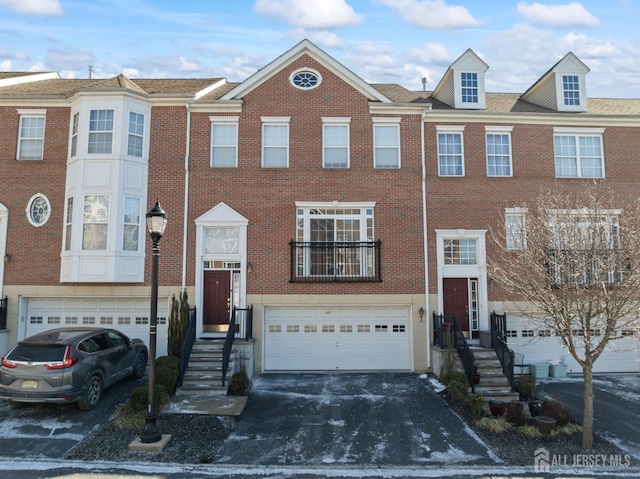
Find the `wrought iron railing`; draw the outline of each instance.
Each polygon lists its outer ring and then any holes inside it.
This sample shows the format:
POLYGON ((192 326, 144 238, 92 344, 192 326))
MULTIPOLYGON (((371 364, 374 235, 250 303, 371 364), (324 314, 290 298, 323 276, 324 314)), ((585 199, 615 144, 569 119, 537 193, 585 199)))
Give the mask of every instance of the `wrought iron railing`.
POLYGON ((506 333, 507 329, 507 318, 506 313, 501 315, 493 311, 490 316, 491 338, 491 346, 495 351, 502 366, 503 372, 510 384, 512 391, 515 390, 514 362, 514 352, 510 350, 508 346, 506 333))
POLYGON ((224 387, 226 383, 226 377, 229 367, 230 358, 234 341, 236 339, 252 339, 252 322, 253 306, 246 308, 238 308, 234 306, 223 348, 222 369, 222 386, 224 387))
POLYGON ((381 282, 381 241, 354 242, 290 242, 291 258, 290 282, 381 282))
POLYGON ((0 330, 5 330, 7 325, 7 313, 8 297, 6 296, 2 299, 0 299, 0 330))
POLYGON ((181 387, 186 369, 187 369, 193 345, 195 341, 196 317, 196 307, 189 309, 187 325, 183 342, 180 348, 179 365, 179 371, 178 386, 181 387))
POLYGON ((460 359, 466 376, 472 391, 475 392, 475 383, 474 379, 475 373, 475 361, 474 356, 462 331, 455 315, 446 316, 433 312, 434 332, 434 344, 442 349, 452 348, 456 350, 460 359))

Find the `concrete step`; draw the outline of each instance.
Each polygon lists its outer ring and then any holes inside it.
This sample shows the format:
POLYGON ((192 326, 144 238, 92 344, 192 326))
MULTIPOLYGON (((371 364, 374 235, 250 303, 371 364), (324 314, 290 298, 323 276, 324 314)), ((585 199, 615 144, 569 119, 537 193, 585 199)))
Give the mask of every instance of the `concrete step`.
POLYGON ((214 386, 207 385, 185 386, 184 385, 179 389, 178 394, 183 395, 181 394, 193 396, 202 395, 226 395, 228 390, 228 385, 224 387, 220 385, 214 386))
POLYGON ((501 402, 508 403, 514 401, 519 401, 519 394, 510 392, 507 393, 498 391, 492 391, 480 392, 476 391, 476 394, 482 394, 486 403, 491 402, 501 402))

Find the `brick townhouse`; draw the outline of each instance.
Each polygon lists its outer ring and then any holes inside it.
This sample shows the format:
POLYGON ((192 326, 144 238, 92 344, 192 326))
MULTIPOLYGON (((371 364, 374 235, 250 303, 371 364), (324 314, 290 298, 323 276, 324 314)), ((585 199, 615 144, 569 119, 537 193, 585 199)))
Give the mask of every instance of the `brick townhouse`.
MULTIPOLYGON (((411 91, 397 85, 368 83, 306 39, 239 84, 220 78, 186 79, 62 79, 55 73, 0 73, 0 255, 0 292, 8 310, 3 349, 17 339, 56 326, 80 324, 113 326, 132 336, 148 338, 151 244, 143 217, 158 199, 170 219, 160 246, 158 353, 166 352, 166 325, 170 298, 185 289, 196 312, 196 336, 201 339, 224 337, 232 308, 251 309, 253 337, 245 363, 253 372, 363 370, 424 371, 433 369, 432 312, 457 315, 472 344, 489 325, 489 312, 509 308, 508 297, 494 286, 483 265, 492 248, 486 233, 521 214, 515 207, 543 187, 560 181, 579 189, 588 178, 605 178, 623 192, 634 193, 640 100, 586 99, 587 67, 570 52, 523 94, 486 93, 484 81, 489 66, 469 49, 451 65, 433 92, 411 91), (553 138, 570 143, 586 139, 592 146, 588 171, 579 157, 556 159, 553 138)), ((528 326, 512 317, 513 345, 534 359, 553 359, 564 354, 555 337, 530 345, 528 326)), ((630 337, 630 350, 601 359, 601 371, 639 371, 637 338, 630 337)))

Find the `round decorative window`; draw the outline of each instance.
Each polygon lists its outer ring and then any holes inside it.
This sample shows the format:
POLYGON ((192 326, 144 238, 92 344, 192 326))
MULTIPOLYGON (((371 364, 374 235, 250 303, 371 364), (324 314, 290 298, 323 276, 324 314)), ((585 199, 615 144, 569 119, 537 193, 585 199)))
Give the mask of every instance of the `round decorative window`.
POLYGON ((48 221, 51 210, 51 206, 49 200, 45 195, 38 193, 31 198, 28 204, 26 211, 29 222, 34 226, 38 227, 43 225, 48 221))
POLYGON ((290 79, 291 83, 297 88, 305 90, 313 89, 320 85, 322 79, 320 73, 315 70, 306 68, 304 69, 300 69, 295 71, 291 74, 290 79))

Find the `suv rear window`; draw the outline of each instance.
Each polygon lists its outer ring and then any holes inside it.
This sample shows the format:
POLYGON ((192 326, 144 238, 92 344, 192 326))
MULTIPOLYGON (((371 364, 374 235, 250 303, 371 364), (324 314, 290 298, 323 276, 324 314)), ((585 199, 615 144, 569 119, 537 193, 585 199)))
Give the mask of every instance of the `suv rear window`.
POLYGON ((18 344, 10 353, 6 358, 12 361, 23 362, 57 362, 63 360, 66 347, 66 345, 46 345, 40 346, 25 344, 18 344))

